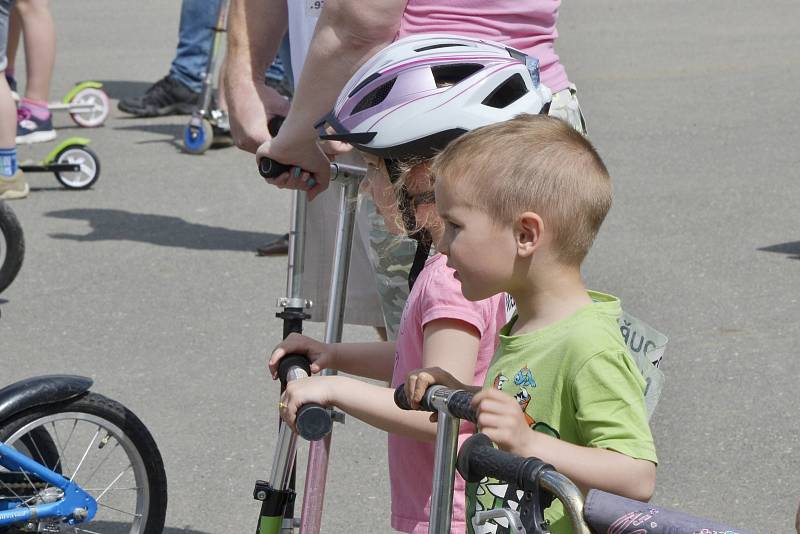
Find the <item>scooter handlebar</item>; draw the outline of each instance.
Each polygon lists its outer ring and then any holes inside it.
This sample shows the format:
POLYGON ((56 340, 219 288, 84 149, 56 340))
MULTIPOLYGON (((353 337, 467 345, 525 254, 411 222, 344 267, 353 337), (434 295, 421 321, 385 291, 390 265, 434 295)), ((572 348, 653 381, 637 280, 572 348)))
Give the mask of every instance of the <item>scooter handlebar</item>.
POLYGON ((484 477, 489 477, 504 481, 515 482, 519 488, 529 492, 537 489, 539 473, 545 470, 553 470, 552 466, 536 458, 525 458, 494 448, 490 439, 484 433, 478 433, 467 439, 462 446, 458 454, 457 467, 458 471, 467 482, 480 482, 484 477))
MULTIPOLYGON (((266 179, 271 179, 280 176, 281 174, 290 172, 292 167, 281 163, 266 157, 264 157, 259 159, 258 165, 259 173, 266 179)), ((271 136, 276 137, 285 119, 283 116, 276 116, 268 121, 268 130, 271 136)))
MULTIPOLYGON (((453 417, 470 421, 474 423, 477 419, 477 414, 471 405, 473 394, 466 391, 446 388, 443 386, 435 385, 429 387, 422 399, 420 404, 421 410, 435 412, 443 408, 453 417)), ((405 393, 405 386, 404 384, 397 387, 394 394, 395 405, 404 410, 413 410, 405 393)))
MULTIPOLYGON (((333 424, 330 409, 318 404, 310 403, 302 406, 297 412, 295 424, 299 435, 309 441, 316 441, 322 439, 330 433, 333 424)), ((311 376, 310 365, 307 357, 303 354, 290 354, 280 360, 278 368, 278 375, 284 387, 290 381, 311 376)))
POLYGON ((260 158, 258 166, 259 172, 264 179, 272 179, 277 177, 284 173, 287 173, 291 171, 292 167, 278 162, 266 157, 260 158))

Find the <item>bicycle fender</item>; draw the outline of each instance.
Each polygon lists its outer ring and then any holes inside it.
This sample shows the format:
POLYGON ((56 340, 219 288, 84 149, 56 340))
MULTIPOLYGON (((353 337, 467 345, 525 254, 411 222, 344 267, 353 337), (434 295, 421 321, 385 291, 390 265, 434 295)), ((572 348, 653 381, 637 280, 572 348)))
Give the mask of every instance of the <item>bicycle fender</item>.
POLYGON ((91 378, 73 375, 46 375, 22 380, 0 389, 0 423, 4 423, 16 415, 33 407, 60 402, 79 396, 87 392, 94 382, 91 378))

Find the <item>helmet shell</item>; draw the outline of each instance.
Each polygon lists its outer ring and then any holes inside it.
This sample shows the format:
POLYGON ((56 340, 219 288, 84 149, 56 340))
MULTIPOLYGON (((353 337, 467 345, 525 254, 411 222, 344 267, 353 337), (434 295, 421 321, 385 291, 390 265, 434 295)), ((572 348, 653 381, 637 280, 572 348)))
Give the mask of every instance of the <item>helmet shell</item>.
POLYGON ((322 137, 350 142, 360 149, 388 159, 432 156, 461 134, 482 126, 510 119, 521 113, 540 113, 551 98, 551 92, 538 80, 538 61, 512 49, 491 41, 444 34, 422 34, 408 37, 395 42, 377 54, 361 67, 341 92, 332 115, 329 119, 337 134, 322 137))

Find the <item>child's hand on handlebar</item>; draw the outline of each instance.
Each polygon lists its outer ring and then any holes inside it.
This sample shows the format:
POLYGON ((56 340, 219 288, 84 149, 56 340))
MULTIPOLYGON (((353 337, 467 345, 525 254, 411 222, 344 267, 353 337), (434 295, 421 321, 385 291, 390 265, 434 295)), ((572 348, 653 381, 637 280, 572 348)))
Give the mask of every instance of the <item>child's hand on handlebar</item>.
POLYGON ((325 344, 303 335, 295 333, 292 333, 272 350, 268 360, 268 365, 273 379, 277 379, 278 364, 283 357, 289 354, 303 354, 307 356, 310 362, 310 368, 312 373, 317 373, 326 368, 333 366, 333 362, 336 354, 335 344, 325 344))
POLYGON ((413 409, 418 409, 425 393, 430 386, 435 385, 442 385, 449 388, 456 389, 465 389, 469 387, 460 382, 449 373, 438 367, 431 367, 413 371, 408 374, 405 383, 405 392, 410 404, 413 409))
POLYGON ((296 432, 295 422, 298 410, 306 404, 318 404, 326 407, 333 401, 333 386, 338 376, 315 376, 292 381, 288 383, 280 401, 280 417, 296 432))
POLYGON ((537 434, 531 430, 524 413, 515 398, 496 389, 484 389, 473 397, 472 406, 477 411, 477 426, 479 431, 485 433, 501 450, 529 457, 531 453, 525 453, 521 447, 530 447, 530 441, 528 437, 530 433, 537 434))

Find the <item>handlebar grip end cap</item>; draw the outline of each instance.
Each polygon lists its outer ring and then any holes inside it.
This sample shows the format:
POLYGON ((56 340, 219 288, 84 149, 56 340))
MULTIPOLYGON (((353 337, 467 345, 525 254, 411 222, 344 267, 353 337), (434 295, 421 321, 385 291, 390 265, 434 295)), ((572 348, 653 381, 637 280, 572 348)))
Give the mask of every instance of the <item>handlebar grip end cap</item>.
POLYGON ((325 407, 318 405, 305 405, 298 411, 296 425, 299 435, 303 438, 309 441, 319 441, 328 435, 332 429, 332 419, 330 411, 325 407))

